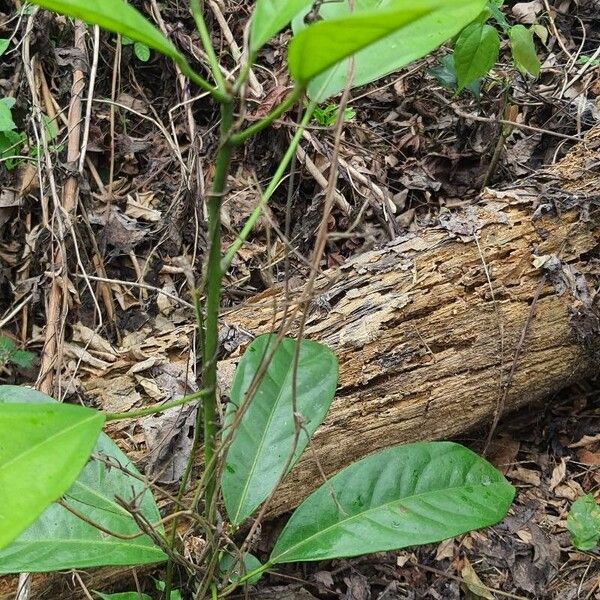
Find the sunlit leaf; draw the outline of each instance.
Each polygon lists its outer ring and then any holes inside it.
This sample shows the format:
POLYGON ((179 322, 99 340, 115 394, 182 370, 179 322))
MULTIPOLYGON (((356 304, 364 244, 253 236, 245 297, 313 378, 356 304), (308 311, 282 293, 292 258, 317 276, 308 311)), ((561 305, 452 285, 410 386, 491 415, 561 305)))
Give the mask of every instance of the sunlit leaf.
POLYGON ((31 0, 43 8, 97 25, 109 31, 120 34, 145 45, 177 61, 183 60, 182 56, 171 42, 138 11, 123 0, 31 0))
POLYGON ((306 7, 310 7, 315 0, 257 0, 252 16, 250 35, 250 52, 255 53, 275 35, 288 25, 295 16, 306 7))
POLYGON ((12 403, 0 405, 0 549, 6 546, 35 521, 48 505, 61 497, 75 480, 86 463, 95 444, 104 422, 104 416, 95 410, 68 404, 33 404, 12 403))
POLYGON ((573 546, 580 550, 585 551, 594 549, 598 544, 600 540, 600 508, 591 494, 588 494, 577 499, 572 505, 567 518, 567 527, 570 533, 573 546))
MULTIPOLYGON (((120 499, 133 507, 159 534, 163 533, 160 514, 152 495, 132 463, 105 434, 101 434, 93 450, 93 455, 70 488, 63 495, 64 502, 73 510, 85 516, 90 522, 81 519, 58 503, 49 505, 37 520, 6 547, 0 550, 0 573, 40 572, 111 565, 132 565, 162 562, 167 558, 148 536, 143 535, 130 514, 116 499, 120 499), (96 528, 93 524, 101 526, 105 531, 96 528)), ((34 390, 13 386, 0 386, 0 416, 6 406, 16 402, 28 402, 44 408, 59 406, 49 397, 34 390)))

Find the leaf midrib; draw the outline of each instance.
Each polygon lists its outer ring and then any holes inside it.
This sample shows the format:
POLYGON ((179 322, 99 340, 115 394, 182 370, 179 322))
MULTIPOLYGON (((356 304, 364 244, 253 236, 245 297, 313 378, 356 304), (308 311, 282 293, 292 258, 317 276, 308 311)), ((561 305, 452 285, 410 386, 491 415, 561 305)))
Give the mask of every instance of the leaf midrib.
POLYGON ((258 461, 258 458, 266 440, 266 433, 270 426, 277 408, 281 399, 283 393, 284 387, 288 382, 293 371, 293 359, 291 361, 276 400, 270 413, 258 446, 253 460, 251 469, 248 471, 248 475, 240 498, 235 516, 232 520, 234 523, 238 523, 238 520, 243 503, 247 497, 250 480, 255 472, 258 461))
MULTIPOLYGON (((431 492, 424 492, 420 494, 415 494, 396 500, 381 504, 375 507, 366 510, 339 521, 302 540, 302 541, 290 547, 275 558, 271 557, 270 561, 277 565, 277 559, 305 544, 311 540, 341 525, 346 524, 359 517, 367 516, 371 513, 398 503, 409 499, 413 499, 439 492, 443 492, 448 493, 466 487, 467 483, 463 485, 445 488, 431 492)), ((499 484, 506 485, 502 482, 495 482, 489 485, 479 484, 474 485, 475 488, 483 487, 488 489, 499 484)))

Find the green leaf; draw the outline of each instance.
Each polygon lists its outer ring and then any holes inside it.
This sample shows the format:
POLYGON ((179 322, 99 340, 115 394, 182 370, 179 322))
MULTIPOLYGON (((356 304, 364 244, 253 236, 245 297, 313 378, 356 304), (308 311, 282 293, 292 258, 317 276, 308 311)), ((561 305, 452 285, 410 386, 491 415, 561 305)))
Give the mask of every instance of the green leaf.
POLYGON ((140 594, 137 592, 126 592, 110 594, 105 594, 97 591, 93 591, 95 595, 102 600, 152 600, 151 596, 144 594, 140 594))
POLYGON ((537 78, 540 74, 541 66, 536 50, 532 32, 523 25, 515 25, 509 29, 509 36, 513 58, 518 69, 523 73, 528 73, 537 78))
POLYGON ((486 24, 474 23, 463 30, 456 42, 454 54, 454 61, 457 75, 458 91, 462 90, 471 83, 487 74, 497 61, 500 47, 500 39, 496 29, 486 24))
POLYGON ((147 62, 150 58, 150 49, 146 45, 139 42, 134 42, 134 52, 137 58, 142 62, 147 62))
MULTIPOLYGON (((245 553, 243 557, 243 566, 240 565, 240 560, 238 556, 233 556, 230 554, 224 554, 220 562, 219 568, 222 576, 226 575, 229 571, 229 582, 237 581, 243 576, 256 570, 262 566, 260 560, 250 553, 245 553)), ((243 582, 251 585, 257 584, 264 572, 260 572, 243 582)))
MULTIPOLYGON (((131 462, 105 434, 101 434, 94 449, 93 456, 64 497, 66 504, 106 530, 127 538, 111 536, 79 518, 59 504, 51 504, 35 522, 14 541, 0 552, 0 574, 23 572, 40 572, 111 565, 125 565, 146 564, 164 561, 166 557, 148 536, 142 535, 131 515, 117 502, 117 497, 138 509, 140 515, 162 535, 164 531, 160 523, 160 514, 151 493, 139 478, 139 473, 131 462)), ((22 402, 27 401, 45 406, 60 406, 49 397, 34 390, 12 386, 0 386, 0 415, 8 402, 22 402)))
POLYGON ((424 5, 400 8, 392 11, 373 11, 354 14, 340 19, 316 22, 296 35, 289 44, 288 55, 288 67, 293 78, 301 84, 306 85, 315 77, 348 57, 378 41, 386 38, 408 24, 432 12, 434 6, 425 1, 424 5))
MULTIPOLYGON (((293 358, 297 341, 285 337, 274 352, 265 374, 234 433, 227 455, 222 480, 222 494, 229 519, 234 524, 241 524, 267 498, 284 471, 290 453, 295 450, 289 469, 296 462, 316 429, 325 417, 335 393, 338 373, 336 356, 326 347, 316 342, 301 340, 296 382, 296 412, 302 428, 297 440, 295 430, 292 380, 294 375, 293 358)), ((242 403, 263 358, 273 351, 275 336, 264 335, 255 339, 249 346, 238 364, 225 417, 224 435, 228 434, 236 415, 236 410, 242 403)))
POLYGON ((17 155, 20 153, 25 142, 26 136, 22 133, 8 130, 10 131, 0 131, 0 159, 6 159, 1 164, 5 165, 8 170, 12 170, 17 163, 16 159, 7 159, 7 157, 17 155))
POLYGON ((0 56, 1 56, 5 53, 9 46, 10 41, 11 40, 2 38, 1 40, 0 38, 0 56))
POLYGON ((290 22, 299 12, 313 4, 314 0, 257 0, 252 16, 250 31, 250 52, 254 54, 275 35, 288 25, 290 22))
POLYGON ((16 129, 16 126, 12 118, 11 110, 15 102, 15 98, 0 98, 0 132, 4 132, 9 131, 16 129))
POLYGON ((75 480, 87 461, 104 423, 104 416, 95 410, 67 404, 39 405, 15 403, 0 405, 0 549, 8 545, 38 517, 50 503, 58 500, 75 480))
POLYGON ((455 443, 442 442, 438 443, 420 443, 389 448, 356 462, 338 473, 306 499, 293 514, 277 541, 270 558, 272 564, 347 557, 435 542, 458 535, 464 532, 494 524, 504 517, 514 497, 514 489, 496 469, 471 451, 455 443))
MULTIPOLYGON (((419 10, 429 8, 432 12, 398 29, 390 31, 389 23, 380 32, 387 31, 388 35, 356 52, 354 56, 355 60, 353 86, 361 86, 386 75, 424 56, 461 31, 463 27, 475 19, 485 7, 485 0, 441 0, 413 3, 403 0, 355 0, 355 18, 359 19, 363 15, 374 15, 385 21, 390 11, 401 12, 415 10, 413 5, 417 5, 419 10)), ((344 60, 316 77, 309 83, 308 92, 312 99, 321 102, 345 88, 348 70, 348 60, 344 60)), ((326 21, 350 18, 348 0, 340 2, 328 2, 321 5, 320 16, 326 21)), ((307 28, 303 20, 305 12, 294 19, 292 26, 296 35, 318 26, 310 41, 318 48, 323 36, 328 36, 321 21, 307 28)), ((354 36, 354 30, 344 30, 344 24, 334 26, 335 34, 343 38, 354 36)), ((295 60, 311 64, 314 55, 308 53, 303 56, 296 56, 295 60)), ((323 48, 323 52, 329 52, 328 46, 336 43, 332 38, 323 48)), ((305 51, 299 48, 300 53, 305 51)))
POLYGON ((35 355, 31 352, 20 350, 16 350, 9 356, 9 361, 20 368, 27 369, 31 368, 33 366, 35 359, 35 355))
POLYGON ((577 499, 572 505, 567 518, 567 527, 571 535, 571 539, 573 546, 580 550, 585 551, 594 549, 598 544, 600 540, 600 509, 591 493, 577 499))
POLYGON ((122 0, 32 0, 34 4, 64 15, 82 20, 91 24, 96 24, 106 30, 120 34, 145 45, 169 57, 178 62, 185 60, 173 44, 138 11, 122 0))
POLYGON ((501 9, 503 2, 499 2, 495 0, 490 0, 487 7, 491 15, 504 32, 508 33, 510 26, 504 14, 501 9))

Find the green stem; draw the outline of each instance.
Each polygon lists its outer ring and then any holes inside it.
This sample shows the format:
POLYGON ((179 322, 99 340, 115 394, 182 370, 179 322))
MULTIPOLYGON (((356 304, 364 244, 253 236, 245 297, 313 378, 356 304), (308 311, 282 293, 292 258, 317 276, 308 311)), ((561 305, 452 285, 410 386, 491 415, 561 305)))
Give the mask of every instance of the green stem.
POLYGON ((263 209, 279 185, 288 166, 297 149, 299 143, 316 107, 316 102, 311 102, 307 108, 305 113, 276 171, 267 188, 261 196, 260 200, 237 237, 227 251, 221 262, 221 268, 222 274, 226 272, 236 254, 243 244, 252 230, 263 209))
MULTIPOLYGON (((204 386, 210 380, 216 386, 216 355, 218 347, 218 322, 222 274, 220 268, 221 251, 220 244, 220 211, 223 194, 225 190, 232 152, 232 147, 228 140, 233 121, 233 106, 231 102, 223 102, 221 106, 220 145, 216 158, 215 171, 211 192, 207 200, 209 250, 207 268, 202 288, 207 290, 206 307, 204 319, 200 307, 198 291, 194 292, 194 306, 199 329, 199 343, 202 354, 202 380, 204 386)), ((205 512, 209 524, 214 523, 214 499, 216 486, 214 478, 215 468, 214 454, 217 442, 217 431, 216 422, 217 408, 216 387, 206 392, 203 402, 202 410, 198 412, 191 455, 180 485, 178 495, 178 503, 182 497, 193 466, 193 461, 200 442, 200 430, 203 426, 204 439, 205 471, 203 479, 206 483, 205 490, 205 512)), ((173 562, 169 559, 166 569, 164 598, 168 600, 173 580, 173 562)), ((174 518, 170 534, 170 544, 172 548, 175 544, 177 522, 174 518)))
POLYGON ((221 210, 222 198, 225 191, 233 147, 229 140, 233 121, 233 103, 221 103, 220 146, 216 159, 212 190, 207 200, 208 224, 208 252, 205 285, 206 300, 203 365, 203 386, 210 390, 203 403, 205 485, 205 511, 209 523, 214 523, 215 507, 215 462, 214 458, 217 441, 217 403, 216 388, 218 337, 218 323, 222 280, 221 259, 221 210))
POLYGON ((130 419, 143 417, 162 412, 168 409, 190 403, 210 394, 210 390, 203 389, 173 401, 155 405, 141 409, 132 411, 117 413, 106 413, 106 422, 112 421, 130 419))
POLYGON ((251 137, 255 135, 273 123, 277 119, 291 108, 302 95, 305 90, 300 87, 295 87, 287 97, 267 115, 244 130, 231 136, 230 140, 233 145, 237 145, 241 144, 251 137))
POLYGON ((210 93, 214 99, 221 103, 227 102, 231 101, 229 95, 220 89, 216 88, 195 72, 186 60, 182 56, 181 59, 177 59, 176 62, 180 69, 181 73, 200 88, 210 93))
POLYGON ((203 15, 202 8, 200 4, 200 0, 190 0, 191 11, 204 49, 205 50, 211 71, 219 90, 226 91, 226 84, 221 72, 220 65, 216 56, 203 15))
POLYGON ((247 573, 231 584, 223 589, 219 595, 220 598, 223 598, 227 596, 237 589, 240 585, 260 574, 270 569, 274 564, 270 562, 268 562, 247 573))
POLYGON ((232 91, 232 95, 237 96, 249 75, 252 65, 257 55, 253 54, 249 56, 246 62, 241 69, 239 74, 233 86, 232 91))

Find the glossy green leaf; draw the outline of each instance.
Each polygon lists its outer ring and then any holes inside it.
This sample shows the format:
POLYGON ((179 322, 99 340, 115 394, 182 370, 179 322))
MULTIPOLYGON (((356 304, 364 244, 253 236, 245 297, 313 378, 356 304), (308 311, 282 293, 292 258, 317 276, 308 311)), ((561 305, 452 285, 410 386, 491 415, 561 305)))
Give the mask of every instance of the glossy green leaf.
MULTIPOLYGON (((239 556, 234 556, 230 554, 224 554, 220 562, 219 568, 222 576, 229 574, 229 582, 237 581, 243 576, 256 570, 262 566, 260 560, 250 553, 244 553, 242 564, 241 566, 239 556)), ((256 584, 264 574, 262 571, 246 580, 245 583, 252 585, 256 584)))
POLYGON ((530 74, 534 77, 539 77, 541 66, 536 50, 532 31, 521 25, 515 25, 509 29, 509 36, 512 54, 515 64, 520 71, 524 73, 526 72, 530 74))
MULTIPOLYGON (((23 572, 39 572, 111 565, 123 565, 146 564, 164 561, 167 557, 146 535, 136 535, 141 532, 130 514, 117 503, 117 497, 136 507, 140 514, 161 534, 160 515, 151 493, 140 479, 138 471, 131 462, 105 434, 100 434, 91 458, 75 482, 63 496, 67 505, 94 523, 99 524, 106 530, 127 538, 113 536, 82 520, 59 504, 51 504, 34 523, 15 540, 0 552, 0 574, 23 572)), ((12 386, 0 386, 0 415, 7 403, 27 401, 51 407, 58 406, 51 398, 33 390, 12 386)))
POLYGON ((274 36, 287 26, 296 15, 305 8, 309 7, 313 4, 314 0, 257 0, 252 16, 250 32, 250 51, 254 54, 266 43, 274 36))
POLYGON ((79 406, 64 404, 32 404, 13 403, 0 405, 0 549, 8 545, 35 520, 49 504, 57 500, 67 491, 87 462, 104 422, 104 416, 97 411, 79 406))
MULTIPOLYGON (((308 31, 313 30, 306 42, 291 41, 290 53, 295 46, 293 59, 302 65, 294 66, 304 75, 312 70, 313 53, 307 42, 318 50, 317 54, 333 52, 326 63, 334 56, 337 62, 340 58, 340 51, 330 48, 338 38, 354 37, 354 28, 346 30, 343 22, 348 18, 359 19, 363 16, 386 22, 388 13, 406 14, 413 10, 430 10, 430 13, 400 27, 393 29, 391 21, 379 31, 380 39, 365 46, 363 34, 358 34, 362 42, 362 49, 354 49, 354 67, 353 86, 361 86, 392 72, 427 54, 458 33, 485 8, 485 0, 440 0, 415 3, 408 0, 355 0, 355 10, 353 18, 349 16, 350 10, 347 0, 339 2, 324 2, 320 9, 320 15, 327 23, 337 19, 343 21, 333 26, 335 36, 328 40, 322 38, 329 36, 323 22, 316 23, 307 28, 304 22, 305 10, 293 20, 292 25, 296 38, 308 31)), ((344 89, 348 72, 348 60, 344 60, 315 77, 308 85, 308 91, 311 98, 320 102, 344 89)), ((352 40, 346 40, 343 46, 346 50, 353 44, 352 40)), ((377 37, 374 30, 370 30, 370 34, 377 37)), ((360 26, 358 20, 354 24, 360 26)))
POLYGON ((391 447, 358 461, 338 473, 305 500, 293 514, 277 541, 270 558, 272 563, 319 560, 353 556, 435 542, 469 531, 494 524, 504 517, 514 497, 514 489, 494 467, 471 451, 457 444, 445 442, 433 442, 391 447))
POLYGON ((184 60, 182 56, 171 42, 138 11, 123 0, 32 0, 32 2, 46 9, 93 24, 98 25, 106 30, 126 36, 132 40, 139 42, 179 62, 184 60))
POLYGON ((486 75, 495 64, 498 58, 500 46, 500 38, 495 28, 489 25, 480 23, 474 23, 465 28, 456 41, 454 56, 454 60, 459 91, 474 81, 486 75))
POLYGON ((591 494, 588 494, 577 499, 572 505, 567 518, 567 527, 571 535, 571 539, 573 546, 580 550, 585 551, 594 549, 598 544, 600 540, 600 508, 591 494))
POLYGON ((5 53, 9 46, 10 40, 5 38, 1 38, 3 39, 0 39, 0 56, 1 56, 5 53))
MULTIPOLYGON (((222 494, 229 519, 234 524, 240 524, 267 498, 283 473, 291 451, 295 449, 290 467, 296 462, 312 435, 327 413, 336 389, 338 372, 336 356, 326 347, 316 342, 302 340, 296 379, 296 412, 301 421, 300 435, 296 438, 292 397, 293 363, 296 341, 285 337, 274 352, 265 374, 234 433, 227 455, 222 480, 222 494)), ((235 417, 237 407, 241 406, 253 379, 264 357, 272 352, 275 336, 263 335, 252 342, 238 364, 225 417, 225 436, 229 431, 235 417)))

